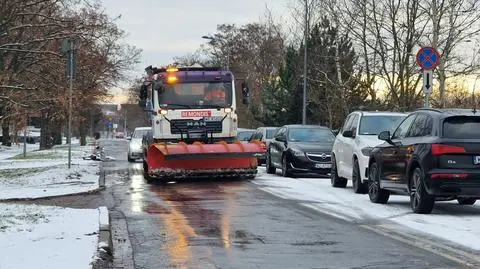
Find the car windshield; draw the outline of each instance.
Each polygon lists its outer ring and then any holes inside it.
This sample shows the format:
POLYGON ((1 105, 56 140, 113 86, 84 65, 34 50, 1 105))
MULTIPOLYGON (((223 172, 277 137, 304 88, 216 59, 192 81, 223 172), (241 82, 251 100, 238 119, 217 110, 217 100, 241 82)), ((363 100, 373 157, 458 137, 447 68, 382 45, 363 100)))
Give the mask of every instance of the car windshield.
POLYGON ((250 138, 254 132, 253 130, 251 131, 239 131, 237 135, 237 139, 241 141, 246 141, 250 140, 250 138))
POLYGON ((135 130, 133 134, 132 138, 142 138, 143 136, 144 135, 148 133, 148 130, 135 130))
POLYGON ((276 129, 267 129, 266 132, 266 139, 271 139, 273 138, 276 131, 276 129))
POLYGON ((335 139, 334 135, 331 131, 327 129, 317 128, 294 128, 289 130, 288 135, 288 141, 295 142, 314 142, 333 143, 335 139))
POLYGON ((360 122, 359 133, 361 135, 377 135, 383 131, 389 131, 392 133, 398 125, 406 116, 400 115, 376 115, 374 116, 363 116, 360 122))
POLYGON ((232 82, 201 82, 199 83, 188 83, 166 84, 163 91, 159 96, 159 104, 163 106, 166 105, 170 107, 189 108, 197 107, 195 108, 206 107, 230 107, 232 103, 232 82))
POLYGON ((454 117, 450 117, 445 119, 443 123, 443 137, 447 138, 468 139, 480 139, 480 117, 464 116, 456 116, 454 117))

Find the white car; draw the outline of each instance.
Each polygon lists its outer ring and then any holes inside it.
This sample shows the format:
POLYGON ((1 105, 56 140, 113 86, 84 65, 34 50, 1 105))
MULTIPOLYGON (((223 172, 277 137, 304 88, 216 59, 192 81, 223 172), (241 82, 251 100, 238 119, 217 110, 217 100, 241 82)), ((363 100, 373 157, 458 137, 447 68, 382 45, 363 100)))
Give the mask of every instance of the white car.
POLYGON ((388 131, 392 132, 408 114, 404 113, 388 112, 375 112, 355 111, 348 115, 335 140, 332 151, 331 185, 334 187, 345 188, 347 184, 348 180, 352 180, 353 189, 355 193, 367 193, 368 167, 369 156, 372 149, 376 146, 385 142, 377 138, 378 134, 383 131, 388 131))
POLYGON ((142 139, 144 135, 146 135, 151 129, 151 127, 136 127, 129 142, 128 153, 128 161, 131 162, 135 161, 137 159, 142 159, 143 157, 142 139))

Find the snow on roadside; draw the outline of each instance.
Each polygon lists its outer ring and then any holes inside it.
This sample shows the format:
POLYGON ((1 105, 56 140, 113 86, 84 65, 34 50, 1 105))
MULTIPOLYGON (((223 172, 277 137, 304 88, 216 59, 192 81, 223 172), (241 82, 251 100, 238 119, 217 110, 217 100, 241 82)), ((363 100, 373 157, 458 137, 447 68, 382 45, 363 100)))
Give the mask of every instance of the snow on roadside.
MULTIPOLYGON (((19 144, 21 145, 13 145, 10 147, 4 146, 0 146, 0 159, 5 159, 10 158, 23 153, 23 144, 19 144)), ((27 144, 26 146, 26 150, 27 152, 31 152, 39 149, 39 144, 27 144)))
POLYGON ((475 250, 480 250, 480 206, 459 206, 456 201, 444 202, 437 202, 434 211, 429 215, 414 214, 411 210, 408 196, 392 195, 386 205, 375 204, 370 201, 368 195, 355 194, 349 185, 344 189, 330 187, 330 178, 284 178, 280 176, 266 174, 265 169, 261 166, 257 178, 252 182, 259 185, 261 189, 274 195, 287 199, 293 199, 306 206, 321 212, 349 221, 373 221, 383 223, 393 222, 418 232, 441 238, 475 250))
POLYGON ((64 195, 94 191, 99 188, 99 161, 83 160, 82 157, 87 156, 92 152, 92 146, 87 146, 81 147, 78 145, 72 146, 72 159, 71 168, 68 170, 68 148, 65 144, 48 150, 29 152, 25 158, 21 154, 8 159, 0 160, 0 200, 11 199, 42 198, 41 197, 64 195))
POLYGON ((99 224, 99 209, 75 209, 45 206, 5 204, 0 204, 0 269, 21 269, 26 268, 51 269, 76 268, 80 269, 91 268, 90 264, 97 249, 99 224))

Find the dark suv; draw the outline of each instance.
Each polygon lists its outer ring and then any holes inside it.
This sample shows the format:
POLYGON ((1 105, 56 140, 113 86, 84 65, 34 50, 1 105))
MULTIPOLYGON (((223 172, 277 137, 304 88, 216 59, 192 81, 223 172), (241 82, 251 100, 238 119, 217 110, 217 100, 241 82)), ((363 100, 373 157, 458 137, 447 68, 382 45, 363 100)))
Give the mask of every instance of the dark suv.
POLYGON ((473 205, 480 196, 480 113, 465 109, 421 109, 412 113, 402 121, 391 136, 389 131, 384 131, 379 134, 378 138, 387 142, 375 147, 370 156, 369 163, 370 170, 368 183, 370 200, 375 203, 387 203, 391 192, 402 192, 410 196, 410 202, 412 209, 415 213, 429 214, 433 209, 435 200, 450 200, 457 199, 459 204, 468 205, 473 205))

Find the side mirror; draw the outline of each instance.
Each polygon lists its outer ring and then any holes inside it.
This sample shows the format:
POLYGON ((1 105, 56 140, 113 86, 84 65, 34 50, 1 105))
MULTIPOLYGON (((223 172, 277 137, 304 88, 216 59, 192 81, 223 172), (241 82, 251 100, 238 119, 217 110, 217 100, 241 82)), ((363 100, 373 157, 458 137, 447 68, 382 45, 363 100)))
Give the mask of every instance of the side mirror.
POLYGON ((381 131, 383 132, 379 133, 378 138, 380 140, 389 142, 390 140, 391 142, 391 136, 389 131, 381 131))
POLYGON ((163 84, 161 80, 154 80, 152 85, 153 85, 152 88, 160 93, 162 93, 164 88, 163 89, 163 84))
POLYGON ((285 142, 285 139, 282 137, 275 137, 275 140, 281 142, 285 142))
POLYGON ((133 138, 131 136, 127 136, 126 138, 127 140, 131 140, 133 138))
POLYGON ((138 102, 138 105, 143 108, 147 107, 146 106, 147 101, 145 100, 141 100, 141 98, 138 102))
POLYGON ((336 137, 339 133, 339 130, 332 130, 332 132, 336 137))
POLYGON ((139 93, 140 100, 146 100, 148 97, 148 89, 147 85, 143 84, 142 84, 140 88, 140 95, 139 93))
POLYGON ((353 131, 349 130, 345 131, 341 134, 345 137, 352 138, 353 138, 353 131))

